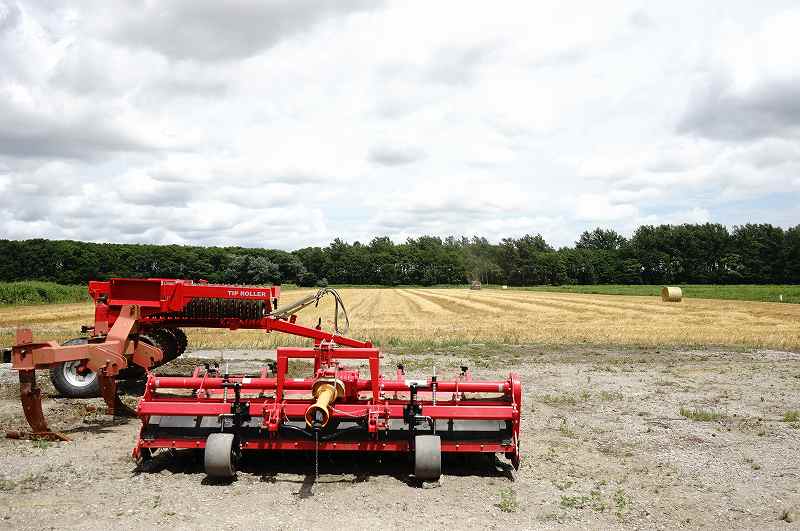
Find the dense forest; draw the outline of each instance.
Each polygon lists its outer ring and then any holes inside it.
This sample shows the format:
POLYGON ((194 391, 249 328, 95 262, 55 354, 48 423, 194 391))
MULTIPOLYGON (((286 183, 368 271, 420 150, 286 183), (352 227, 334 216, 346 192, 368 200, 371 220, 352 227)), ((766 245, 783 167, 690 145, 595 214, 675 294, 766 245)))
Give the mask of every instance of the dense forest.
POLYGON ((711 283, 720 284, 746 283, 751 284, 800 283, 800 225, 787 229, 766 224, 746 224, 729 230, 721 224, 641 225, 628 240, 612 230, 598 228, 581 234, 573 247, 552 248, 539 234, 507 239, 495 244, 482 237, 465 238, 424 236, 397 244, 386 237, 378 237, 366 244, 336 239, 326 247, 309 247, 293 251, 232 247, 92 243, 62 240, 0 240, 0 281, 43 280, 67 284, 82 284, 89 280, 116 277, 156 277, 202 279, 214 282, 253 284, 291 282, 303 286, 335 284, 424 285, 464 283, 476 279, 489 283, 514 285, 711 283))

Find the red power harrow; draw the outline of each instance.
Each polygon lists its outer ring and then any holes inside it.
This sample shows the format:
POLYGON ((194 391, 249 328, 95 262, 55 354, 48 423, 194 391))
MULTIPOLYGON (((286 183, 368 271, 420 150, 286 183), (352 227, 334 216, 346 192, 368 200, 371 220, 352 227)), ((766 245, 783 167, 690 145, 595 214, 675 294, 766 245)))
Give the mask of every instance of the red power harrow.
POLYGON ((442 452, 502 453, 518 468, 521 406, 521 382, 515 373, 499 381, 474 381, 467 366, 453 380, 439 380, 435 373, 423 379, 409 379, 399 365, 394 379, 386 379, 380 372, 380 353, 371 343, 340 336, 337 326, 342 302, 335 290, 322 290, 285 308, 278 310, 279 287, 228 286, 169 279, 113 279, 108 282, 91 282, 88 288, 96 304, 95 323, 88 338, 61 344, 32 342, 30 330, 20 329, 11 353, 12 367, 19 371, 23 407, 34 436, 67 439, 49 430, 42 413, 41 394, 35 383, 35 369, 62 370, 66 363, 82 374, 95 374, 110 414, 131 414, 116 394, 116 378, 125 368, 140 367, 148 371, 145 390, 135 413, 143 422, 133 454, 138 461, 147 461, 158 448, 204 449, 206 474, 216 477, 232 477, 243 450, 265 450, 405 452, 413 455, 415 477, 425 481, 439 479, 442 452), (251 375, 233 375, 212 366, 198 367, 190 377, 158 376, 148 370, 181 354, 187 346, 181 327, 201 327, 279 331, 312 339, 314 345, 306 348, 278 348, 276 363, 251 375), (317 301, 328 292, 336 298, 334 332, 295 324, 296 312, 317 301), (313 359, 313 371, 305 378, 287 377, 290 358, 313 359), (362 377, 347 361, 368 364, 369 374, 362 377))

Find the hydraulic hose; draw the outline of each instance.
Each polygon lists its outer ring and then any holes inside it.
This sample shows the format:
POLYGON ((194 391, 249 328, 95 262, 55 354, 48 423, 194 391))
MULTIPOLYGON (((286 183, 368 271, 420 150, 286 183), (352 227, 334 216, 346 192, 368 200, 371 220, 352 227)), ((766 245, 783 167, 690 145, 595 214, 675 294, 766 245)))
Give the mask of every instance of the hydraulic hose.
POLYGON ((325 295, 330 294, 334 297, 335 301, 334 322, 334 332, 338 335, 346 335, 349 330, 349 318, 347 314, 346 308, 338 291, 332 288, 321 288, 314 294, 312 294, 286 307, 271 312, 268 316, 279 318, 287 318, 312 304, 318 307, 320 301, 325 295), (339 327, 339 317, 340 311, 343 316, 345 321, 345 326, 341 330, 339 327))

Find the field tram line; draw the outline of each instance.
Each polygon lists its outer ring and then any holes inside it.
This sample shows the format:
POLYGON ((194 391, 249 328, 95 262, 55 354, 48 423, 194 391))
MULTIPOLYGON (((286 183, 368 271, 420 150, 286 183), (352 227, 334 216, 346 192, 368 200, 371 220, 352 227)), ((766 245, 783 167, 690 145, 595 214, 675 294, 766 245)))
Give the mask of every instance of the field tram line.
POLYGON ((396 319, 401 317, 404 312, 400 309, 387 297, 381 297, 369 296, 369 302, 366 307, 366 312, 364 321, 371 323, 374 319, 374 315, 385 315, 391 318, 392 316, 396 319))
POLYGON ((633 312, 641 314, 647 314, 658 313, 666 316, 670 315, 674 315, 674 308, 660 307, 656 305, 650 306, 643 309, 641 306, 630 303, 604 303, 582 302, 560 296, 546 296, 545 300, 554 302, 543 303, 541 298, 534 301, 529 298, 520 297, 509 294, 501 294, 496 297, 505 300, 509 300, 524 304, 536 304, 549 305, 555 308, 565 309, 578 307, 590 309, 594 311, 606 311, 603 313, 618 315, 619 311, 615 312, 611 310, 617 309, 621 311, 633 312))
POLYGON ((410 294, 401 290, 396 290, 395 292, 401 300, 402 299, 406 303, 405 314, 417 315, 425 313, 431 313, 437 310, 427 310, 423 309, 422 304, 410 294))
POLYGON ((397 292, 401 297, 407 297, 409 301, 414 300, 422 309, 422 313, 443 314, 456 314, 452 310, 436 301, 428 299, 422 295, 417 293, 413 290, 405 289, 398 289, 397 292))
POLYGON ((367 297, 360 297, 353 304, 349 304, 347 308, 348 313, 351 318, 358 318, 369 315, 369 309, 362 311, 365 306, 365 302, 367 301, 367 297))
POLYGON ((445 301, 449 307, 456 307, 464 309, 466 311, 456 313, 473 313, 476 311, 481 311, 493 313, 501 313, 503 310, 497 307, 484 303, 471 301, 465 298, 461 298, 437 294, 426 291, 420 293, 415 290, 415 293, 419 296, 441 306, 441 301, 445 301))
POLYGON ((474 305, 481 305, 492 308, 491 312, 508 312, 516 309, 529 311, 533 308, 545 311, 549 314, 555 314, 561 311, 567 311, 573 313, 577 313, 573 309, 558 305, 549 304, 545 303, 533 302, 511 301, 503 300, 501 304, 497 304, 500 298, 494 298, 479 302, 470 299, 450 298, 446 296, 440 296, 449 301, 460 301, 467 300, 474 305))
MULTIPOLYGON (((667 315, 674 313, 673 308, 655 306, 648 306, 643 309, 643 305, 625 302, 604 301, 599 299, 596 301, 583 301, 576 298, 566 297, 562 294, 546 292, 530 292, 539 295, 543 295, 544 300, 551 301, 555 304, 560 304, 572 306, 608 309, 613 309, 626 310, 641 313, 653 313, 653 311, 667 315)), ((534 302, 527 295, 521 295, 501 293, 498 298, 528 303, 534 302)), ((541 299, 535 301, 537 304, 541 299)))
POLYGON ((492 307, 497 311, 507 312, 510 308, 530 310, 533 309, 543 309, 548 311, 548 313, 555 314, 559 312, 568 312, 573 314, 596 313, 607 315, 613 317, 618 317, 620 313, 609 308, 599 307, 586 303, 562 303, 546 302, 540 299, 534 300, 523 300, 512 298, 507 298, 495 295, 493 299, 486 300, 483 304, 490 304, 501 300, 506 304, 498 304, 492 307))
POLYGON ((552 315, 556 315, 561 312, 567 312, 573 314, 583 314, 588 312, 602 314, 612 316, 619 316, 619 312, 609 310, 588 305, 574 305, 549 302, 545 302, 541 300, 531 301, 533 300, 525 300, 509 299, 498 297, 494 300, 505 304, 497 304, 501 309, 516 309, 529 311, 534 310, 543 310, 552 315))
POLYGON ((507 304, 491 304, 501 297, 480 302, 469 299, 439 294, 426 293, 431 296, 447 301, 453 305, 459 305, 470 307, 476 310, 494 313, 508 313, 516 309, 523 309, 527 310, 536 309, 545 310, 550 315, 555 315, 561 312, 567 312, 571 314, 596 314, 605 315, 611 318, 618 319, 623 312, 608 308, 595 306, 585 303, 568 303, 564 304, 529 300, 525 301, 502 299, 507 304))

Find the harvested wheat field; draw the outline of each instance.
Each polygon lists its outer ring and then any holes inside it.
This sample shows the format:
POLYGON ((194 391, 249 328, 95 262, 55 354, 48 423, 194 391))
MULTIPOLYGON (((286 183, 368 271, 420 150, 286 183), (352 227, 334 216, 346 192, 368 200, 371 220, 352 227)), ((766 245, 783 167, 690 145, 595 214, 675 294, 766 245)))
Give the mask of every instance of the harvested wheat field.
MULTIPOLYGON (((721 346, 742 348, 800 349, 800 305, 727 300, 685 299, 679 303, 666 303, 655 297, 571 294, 507 290, 427 289, 341 289, 351 321, 350 336, 371 339, 376 345, 412 348, 446 347, 479 343, 567 345, 578 344, 643 346, 721 346)), ((0 344, 10 344, 17 324, 32 325, 36 338, 62 340, 75 336, 81 325, 92 322, 92 307, 89 303, 0 308, 0 344)), ((302 344, 302 339, 254 331, 196 330, 189 332, 190 344, 196 348, 270 348, 280 345, 302 344)), ((319 315, 330 327, 333 313, 332 301, 328 300, 317 309, 309 308, 300 314, 299 323, 315 324, 319 315)), ((286 305, 312 292, 308 290, 285 291, 281 303, 286 305)))

